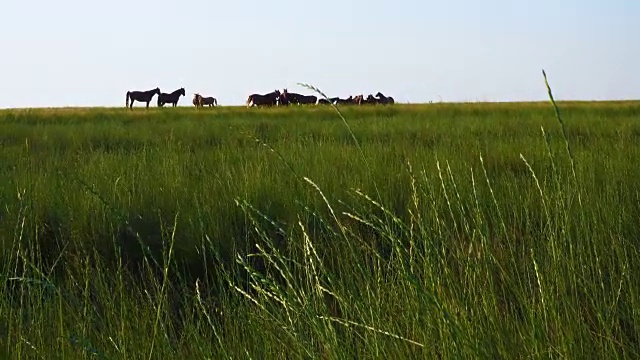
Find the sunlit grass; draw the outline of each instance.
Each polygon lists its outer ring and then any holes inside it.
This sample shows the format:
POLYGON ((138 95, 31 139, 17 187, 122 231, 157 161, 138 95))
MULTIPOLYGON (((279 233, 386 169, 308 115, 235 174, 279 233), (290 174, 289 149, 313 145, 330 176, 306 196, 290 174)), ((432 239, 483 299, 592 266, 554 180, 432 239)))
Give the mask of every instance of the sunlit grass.
POLYGON ((636 184, 639 177, 640 102, 559 102, 567 143, 551 104, 535 103, 401 105, 341 108, 352 134, 331 107, 248 109, 242 107, 154 109, 37 109, 0 111, 0 237, 2 273, 0 295, 0 358, 74 358, 92 354, 106 358, 398 358, 633 358, 638 356, 640 277, 638 250, 640 199, 636 184), (576 177, 566 150, 569 143, 576 177))

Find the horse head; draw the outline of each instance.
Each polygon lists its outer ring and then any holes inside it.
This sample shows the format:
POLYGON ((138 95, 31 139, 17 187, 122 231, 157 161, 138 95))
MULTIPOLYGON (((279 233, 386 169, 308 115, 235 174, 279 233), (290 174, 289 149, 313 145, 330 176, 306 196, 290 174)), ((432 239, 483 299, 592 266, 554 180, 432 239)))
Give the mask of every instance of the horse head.
POLYGON ((179 91, 180 94, 184 96, 186 96, 185 90, 184 88, 180 88, 179 91))
POLYGON ((160 89, 158 88, 160 87, 156 87, 154 90, 154 93, 158 95, 162 94, 161 93, 160 89))
POLYGON ((380 92, 378 92, 375 96, 375 97, 382 98, 387 98, 380 92))

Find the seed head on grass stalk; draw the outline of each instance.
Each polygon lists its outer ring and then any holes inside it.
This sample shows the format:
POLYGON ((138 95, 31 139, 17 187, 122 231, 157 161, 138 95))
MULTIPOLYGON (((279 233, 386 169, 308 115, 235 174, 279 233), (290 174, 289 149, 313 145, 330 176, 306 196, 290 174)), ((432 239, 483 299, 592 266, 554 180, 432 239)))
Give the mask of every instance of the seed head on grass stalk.
MULTIPOLYGON (((555 113, 557 119, 561 126, 562 133, 565 143, 565 147, 567 152, 570 159, 571 168, 573 177, 577 187, 577 178, 575 168, 575 163, 566 132, 565 125, 560 115, 560 112, 558 107, 553 96, 552 91, 548 82, 547 76, 545 71, 543 68, 542 72, 544 79, 545 85, 547 89, 548 95, 553 106, 555 113)), ((580 193, 578 191, 578 200, 580 205, 582 205, 580 193)))

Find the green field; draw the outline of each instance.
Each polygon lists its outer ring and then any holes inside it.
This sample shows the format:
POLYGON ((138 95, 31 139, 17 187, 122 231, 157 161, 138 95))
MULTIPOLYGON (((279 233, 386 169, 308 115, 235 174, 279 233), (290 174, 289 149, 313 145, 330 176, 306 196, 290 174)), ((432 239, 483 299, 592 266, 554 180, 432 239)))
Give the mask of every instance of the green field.
POLYGON ((560 102, 560 122, 550 102, 401 105, 341 108, 344 121, 332 107, 256 108, 149 108, 32 109, 0 110, 0 358, 84 358, 132 359, 153 358, 328 359, 367 358, 394 359, 639 358, 640 352, 640 102, 560 102))

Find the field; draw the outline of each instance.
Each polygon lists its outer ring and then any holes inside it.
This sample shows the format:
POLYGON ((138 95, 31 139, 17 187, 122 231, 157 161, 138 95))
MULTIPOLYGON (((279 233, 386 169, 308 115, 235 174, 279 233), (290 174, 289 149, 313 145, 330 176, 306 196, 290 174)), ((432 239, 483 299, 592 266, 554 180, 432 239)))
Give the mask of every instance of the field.
POLYGON ((309 359, 379 358, 384 359, 431 358, 511 359, 516 358, 636 358, 640 356, 640 102, 559 102, 560 119, 550 102, 401 105, 341 108, 344 119, 331 107, 252 109, 227 107, 197 110, 190 108, 120 108, 1 110, 0 118, 0 358, 176 358, 309 359))

